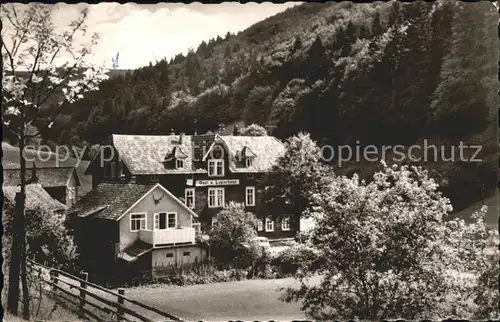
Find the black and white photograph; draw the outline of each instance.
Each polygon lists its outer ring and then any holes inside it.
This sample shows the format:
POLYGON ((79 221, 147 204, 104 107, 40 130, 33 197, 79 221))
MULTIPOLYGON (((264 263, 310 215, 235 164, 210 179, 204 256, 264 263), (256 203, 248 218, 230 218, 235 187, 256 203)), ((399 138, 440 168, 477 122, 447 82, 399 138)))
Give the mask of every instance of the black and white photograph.
POLYGON ((445 0, 392 2, 274 2, 167 3, 145 4, 118 2, 73 3, 8 2, 0 4, 2 73, 2 321, 318 321, 445 320, 500 320, 499 153, 499 110, 500 23, 498 2, 445 0))

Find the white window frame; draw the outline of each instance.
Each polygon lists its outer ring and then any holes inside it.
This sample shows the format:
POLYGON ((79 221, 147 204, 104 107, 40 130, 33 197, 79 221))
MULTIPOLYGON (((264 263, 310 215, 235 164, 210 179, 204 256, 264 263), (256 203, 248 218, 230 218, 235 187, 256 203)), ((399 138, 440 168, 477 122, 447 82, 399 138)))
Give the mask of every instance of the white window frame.
POLYGON ((266 216, 265 227, 265 231, 268 232, 273 232, 274 230, 274 222, 271 218, 267 217, 266 216), (271 228, 267 228, 269 227, 269 223, 271 228))
POLYGON ((223 177, 224 175, 225 170, 224 167, 224 160, 222 159, 209 159, 208 162, 207 167, 208 165, 208 176, 213 177, 223 177), (219 166, 220 164, 221 171, 219 174, 217 170, 219 166))
POLYGON ((262 219, 258 219, 257 222, 257 231, 263 231, 264 229, 264 224, 262 219))
POLYGON ((145 212, 141 212, 137 213, 130 213, 129 217, 130 219, 129 228, 130 226, 130 232, 136 232, 142 229, 144 230, 148 229, 147 228, 147 213, 145 212), (133 229, 132 228, 132 222, 135 221, 139 221, 139 228, 135 230, 133 229), (132 218, 135 216, 143 216, 143 218, 132 218), (144 223, 144 227, 142 228, 142 222, 144 223))
POLYGON ((220 187, 210 187, 212 188, 208 188, 208 207, 211 208, 220 208, 224 207, 225 203, 225 189, 220 187), (214 199, 214 203, 211 203, 211 192, 213 192, 214 199), (222 196, 221 198, 221 202, 219 204, 219 197, 222 196))
POLYGON ((253 166, 253 159, 251 158, 246 158, 245 161, 245 165, 248 169, 249 168, 253 166))
POLYGON ((159 230, 163 231, 164 230, 168 230, 177 228, 177 213, 175 212, 162 211, 162 212, 155 213, 154 216, 153 229, 155 230, 159 230), (166 228, 162 229, 159 228, 159 218, 160 214, 164 214, 162 213, 166 214, 166 228), (169 227, 169 215, 173 215, 172 214, 174 215, 175 222, 173 227, 169 227))
POLYGON ((185 203, 188 208, 193 209, 195 208, 195 188, 186 188, 185 191, 185 203), (191 193, 192 195, 192 203, 190 206, 188 203, 188 193, 191 193))
POLYGON ((184 168, 184 160, 180 159, 176 159, 175 162, 176 169, 180 169, 184 168))
POLYGON ((282 217, 281 224, 281 230, 284 231, 290 231, 290 217, 284 217, 283 219, 282 217))
POLYGON ((159 182, 159 176, 158 174, 154 174, 150 176, 151 183, 152 182, 159 182))
POLYGON ((255 206, 256 202, 255 203, 256 198, 255 193, 255 187, 253 186, 247 186, 245 190, 245 202, 246 206, 255 206), (249 200, 249 197, 251 197, 251 200, 249 200), (251 193, 251 194, 248 193, 252 192, 251 193))

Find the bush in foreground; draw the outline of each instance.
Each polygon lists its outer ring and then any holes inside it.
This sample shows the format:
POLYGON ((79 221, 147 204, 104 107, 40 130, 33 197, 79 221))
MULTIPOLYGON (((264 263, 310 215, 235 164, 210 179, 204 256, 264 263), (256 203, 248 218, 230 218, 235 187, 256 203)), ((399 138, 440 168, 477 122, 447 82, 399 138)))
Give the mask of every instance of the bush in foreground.
MULTIPOLYGON (((298 270, 297 277, 301 283, 300 287, 287 289, 283 298, 287 301, 301 301, 303 310, 312 318, 322 320, 345 319, 364 319, 371 320, 404 318, 411 319, 471 318, 474 310, 470 304, 478 270, 473 264, 484 262, 481 247, 484 240, 484 225, 478 224, 478 229, 457 221, 445 221, 452 205, 437 190, 438 186, 421 167, 394 166, 390 167, 383 163, 383 170, 375 174, 372 183, 361 182, 356 175, 351 179, 339 176, 325 191, 314 195, 315 199, 307 210, 318 221, 311 235, 311 245, 315 250, 316 259, 304 261, 298 270), (306 282, 314 273, 322 276, 320 285, 312 285, 306 282)), ((498 247, 495 254, 498 260, 498 247)))
POLYGON ((256 237, 256 217, 251 213, 245 211, 244 205, 240 203, 230 202, 216 217, 217 222, 212 228, 209 233, 209 242, 211 249, 211 254, 219 266, 223 268, 233 267, 240 268, 247 268, 256 256, 246 248, 252 238, 256 237))
POLYGON ((295 275, 298 271, 301 266, 304 262, 313 261, 315 258, 314 254, 314 250, 310 247, 306 245, 299 244, 294 246, 287 248, 278 254, 271 260, 271 264, 273 268, 276 272, 278 277, 286 277, 295 275))

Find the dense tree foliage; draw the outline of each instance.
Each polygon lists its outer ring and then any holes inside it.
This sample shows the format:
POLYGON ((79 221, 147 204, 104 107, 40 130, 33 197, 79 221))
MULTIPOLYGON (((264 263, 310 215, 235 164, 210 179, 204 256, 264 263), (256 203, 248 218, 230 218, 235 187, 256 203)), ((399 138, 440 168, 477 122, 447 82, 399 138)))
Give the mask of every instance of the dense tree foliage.
POLYGON ((291 215, 291 226, 298 230, 301 217, 304 217, 304 212, 309 206, 314 195, 324 190, 332 180, 333 176, 333 169, 322 162, 323 152, 312 139, 309 134, 301 133, 287 140, 285 154, 279 158, 276 164, 272 169, 267 177, 260 183, 264 192, 264 207, 267 207, 266 211, 277 217, 286 214, 291 215))
MULTIPOLYGON (((2 31, 0 35, 2 76, 1 96, 2 100, 2 129, 10 132, 10 140, 19 144, 20 190, 15 202, 16 214, 13 223, 9 270, 9 286, 7 302, 7 311, 18 316, 20 290, 19 281, 22 286, 23 319, 30 319, 29 291, 26 262, 26 219, 24 214, 26 195, 26 164, 25 147, 29 144, 37 142, 39 137, 47 138, 62 108, 83 98, 85 93, 98 89, 97 84, 108 78, 104 69, 88 63, 88 57, 99 36, 95 34, 83 41, 77 38, 85 36, 87 27, 88 8, 81 9, 74 20, 68 21, 68 25, 56 27, 54 13, 57 6, 32 3, 22 9, 15 4, 1 6, 2 22, 2 31), (61 60, 64 56, 71 59, 61 60)), ((81 125, 76 128, 83 132, 81 125)))
MULTIPOLYGON (((60 143, 95 144, 111 133, 167 134, 171 129, 188 133, 214 131, 219 125, 243 121, 247 124, 255 123, 275 129, 268 133, 284 139, 305 130, 317 141, 334 146, 359 142, 363 145, 413 144, 424 138, 445 144, 478 142, 486 147, 496 147, 494 123, 497 95, 496 63, 498 59, 497 14, 494 6, 488 2, 468 3, 451 0, 442 0, 435 2, 395 2, 366 4, 338 3, 319 4, 309 3, 294 7, 258 23, 242 32, 202 42, 197 49, 156 63, 114 78, 101 84, 101 90, 68 107, 63 122, 44 138, 60 143)), ((480 198, 479 187, 474 183, 477 172, 487 173, 491 177, 496 172, 495 163, 473 168, 457 163, 454 179, 465 190, 451 199, 460 208, 480 198)), ((494 153, 483 148, 483 158, 494 153)))
POLYGON ((316 194, 305 212, 317 220, 310 242, 316 256, 303 262, 297 276, 301 283, 300 288, 289 288, 284 298, 289 301, 297 300, 302 303, 302 308, 311 318, 321 320, 353 319, 358 320, 372 320, 405 318, 412 319, 472 318, 476 315, 485 318, 498 318, 498 285, 498 276, 492 278, 494 272, 498 272, 498 233, 493 231, 488 233, 482 220, 485 211, 481 210, 476 216, 476 223, 469 225, 460 220, 449 220, 450 202, 437 191, 438 186, 421 167, 390 166, 383 165, 383 169, 375 174, 373 180, 368 183, 356 176, 352 178, 337 177, 328 188, 316 194), (307 279, 317 273, 322 277, 320 284, 310 284, 307 279), (474 298, 476 306, 471 303, 474 298))
MULTIPOLYGON (((26 211, 26 252, 28 257, 52 267, 58 267, 73 268, 77 255, 76 249, 72 236, 68 234, 68 231, 64 223, 64 216, 50 211, 45 211, 41 209, 34 209, 26 211)), ((4 230, 6 242, 10 244, 12 237, 14 210, 11 206, 3 210, 3 218, 4 230)), ((5 246, 4 257, 7 262, 10 258, 10 249, 5 246)))
POLYGON ((257 124, 252 124, 242 129, 241 130, 240 134, 246 136, 267 136, 267 132, 265 128, 257 124))
POLYGON ((231 202, 216 216, 216 222, 209 232, 209 242, 211 249, 211 253, 217 264, 224 266, 226 265, 243 266, 248 266, 249 256, 246 245, 248 245, 251 239, 257 236, 256 231, 256 218, 254 214, 245 211, 244 205, 239 203, 231 202))

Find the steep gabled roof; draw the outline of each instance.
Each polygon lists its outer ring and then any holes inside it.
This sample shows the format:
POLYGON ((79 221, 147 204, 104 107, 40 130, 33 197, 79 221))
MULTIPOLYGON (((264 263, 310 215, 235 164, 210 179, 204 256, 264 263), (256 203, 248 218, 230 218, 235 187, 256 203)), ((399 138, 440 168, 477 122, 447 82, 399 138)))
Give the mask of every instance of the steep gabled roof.
POLYGON ((227 150, 230 156, 230 171, 235 172, 264 172, 269 171, 273 164, 285 151, 284 145, 277 138, 270 136, 251 136, 189 135, 184 135, 180 143, 180 135, 169 135, 165 136, 155 135, 112 135, 112 141, 126 167, 133 175, 156 174, 181 174, 204 173, 208 171, 204 168, 196 168, 196 162, 203 160, 217 143, 221 143, 227 150), (180 169, 170 168, 165 164, 165 158, 178 157, 184 159, 184 168, 180 169), (252 166, 248 168, 237 167, 238 159, 242 156, 253 158, 252 166))
POLYGON ((81 217, 93 216, 94 217, 113 220, 120 217, 124 212, 146 193, 154 187, 154 185, 126 184, 119 183, 102 183, 92 190, 79 200, 68 211, 69 214, 77 214, 81 217))
MULTIPOLYGON (((25 210, 34 210, 39 209, 43 211, 57 211, 66 210, 67 206, 52 198, 48 193, 42 186, 41 184, 26 184, 26 191, 25 210)), ((13 207, 15 206, 15 197, 16 193, 20 191, 20 187, 16 186, 3 186, 2 188, 4 196, 4 201, 6 206, 13 207)))
POLYGON ((247 145, 245 145, 240 153, 241 156, 245 158, 253 158, 257 156, 247 145))
MULTIPOLYGON (((166 136, 154 135, 117 135, 115 133, 112 137, 113 144, 117 150, 122 160, 133 175, 138 174, 184 174, 195 173, 192 160, 192 154, 191 137, 186 135, 183 138, 181 143, 179 140, 179 135, 170 135, 166 136), (173 151, 176 146, 180 147, 182 152, 186 154, 184 161, 184 169, 176 169, 166 168, 164 162, 166 156, 173 151)), ((206 172, 206 170, 202 169, 197 172, 206 172)))
MULTIPOLYGON (((76 179, 76 184, 80 186, 80 181, 77 173, 75 167, 44 167, 42 168, 36 167, 36 174, 38 181, 42 186, 47 188, 54 187, 62 187, 67 186, 69 180, 72 175, 74 175, 76 179)), ((3 169, 4 178, 3 185, 6 186, 16 186, 20 184, 21 179, 20 173, 21 169, 3 169)), ((25 173, 26 181, 30 179, 32 175, 32 167, 26 169, 26 175, 25 173)))
POLYGON ((91 191, 70 208, 68 214, 76 214, 80 217, 86 217, 91 216, 96 218, 100 218, 112 220, 119 220, 132 208, 156 188, 161 189, 171 198, 181 206, 185 208, 188 213, 195 217, 199 216, 195 213, 169 191, 160 184, 151 185, 112 183, 103 183, 98 185, 95 189, 91 191))
POLYGON ((165 157, 165 160, 169 160, 173 158, 180 159, 184 159, 188 158, 188 154, 184 152, 181 146, 174 146, 171 151, 169 151, 165 157))
POLYGON ((125 211, 124 211, 122 215, 115 219, 117 220, 121 219, 125 214, 129 212, 132 208, 142 200, 155 189, 157 188, 162 190, 175 202, 185 209, 191 216, 198 217, 198 215, 184 203, 180 200, 167 189, 160 184, 158 183, 155 185, 146 193, 137 200, 125 211))
POLYGON ((218 136, 219 140, 228 151, 230 162, 229 167, 231 172, 266 172, 270 170, 277 160, 280 157, 284 154, 285 150, 284 144, 274 137, 270 136, 218 136), (244 160, 238 160, 243 153, 248 153, 253 156, 253 161, 251 167, 237 167, 237 163, 244 160))

